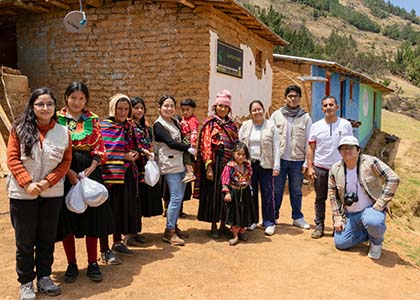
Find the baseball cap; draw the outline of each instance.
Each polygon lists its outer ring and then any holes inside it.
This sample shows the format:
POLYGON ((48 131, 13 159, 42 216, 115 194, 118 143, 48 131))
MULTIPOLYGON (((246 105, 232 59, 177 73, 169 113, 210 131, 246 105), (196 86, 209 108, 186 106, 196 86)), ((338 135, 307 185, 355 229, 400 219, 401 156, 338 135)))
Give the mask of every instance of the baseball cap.
POLYGON ((344 145, 348 145, 357 146, 359 149, 360 147, 360 146, 357 138, 353 136, 346 136, 342 138, 339 143, 338 149, 340 149, 340 147, 344 145))

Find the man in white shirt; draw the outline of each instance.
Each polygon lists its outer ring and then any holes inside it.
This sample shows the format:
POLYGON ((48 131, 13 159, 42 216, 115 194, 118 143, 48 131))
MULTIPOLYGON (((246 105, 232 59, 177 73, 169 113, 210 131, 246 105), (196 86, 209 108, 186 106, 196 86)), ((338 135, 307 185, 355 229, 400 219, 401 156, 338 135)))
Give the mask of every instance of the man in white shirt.
POLYGON ((328 188, 328 174, 329 170, 333 164, 341 159, 340 155, 337 148, 342 137, 347 136, 353 136, 352 127, 349 121, 337 116, 338 106, 336 99, 332 96, 328 96, 322 99, 322 110, 324 114, 324 118, 314 123, 311 128, 308 141, 309 146, 307 149, 308 177, 313 180, 316 195, 315 204, 315 223, 316 227, 311 236, 313 238, 321 238, 324 234, 324 228, 326 203, 328 188))
POLYGON ((384 239, 384 234, 386 230, 385 219, 385 213, 395 193, 399 183, 399 178, 391 168, 375 157, 368 155, 361 154, 360 147, 357 139, 351 136, 347 136, 341 139, 338 149, 343 159, 334 164, 331 168, 329 173, 328 192, 332 210, 335 231, 334 240, 336 248, 342 250, 348 249, 359 243, 370 240, 370 249, 367 257, 374 259, 379 259, 381 255, 382 243, 384 239))

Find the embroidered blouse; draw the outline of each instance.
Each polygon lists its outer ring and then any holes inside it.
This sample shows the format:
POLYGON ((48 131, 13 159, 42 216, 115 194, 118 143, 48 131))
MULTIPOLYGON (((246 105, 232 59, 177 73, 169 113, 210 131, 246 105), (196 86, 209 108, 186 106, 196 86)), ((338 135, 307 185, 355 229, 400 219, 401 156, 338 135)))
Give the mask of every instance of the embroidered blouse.
POLYGON ((226 120, 222 120, 219 116, 213 115, 206 119, 200 133, 200 143, 199 147, 201 152, 201 157, 206 167, 211 163, 215 161, 215 154, 214 150, 219 149, 224 149, 223 164, 226 164, 232 157, 232 152, 233 146, 238 140, 238 128, 236 123, 231 119, 226 120))
POLYGON ((79 120, 75 121, 69 112, 68 114, 66 107, 57 112, 58 123, 68 128, 72 141, 72 147, 73 151, 90 151, 91 156, 96 160, 102 164, 106 162, 107 158, 105 146, 102 137, 99 124, 98 116, 88 110, 84 110, 79 120))
POLYGON ((230 160, 224 168, 221 177, 222 188, 222 192, 226 193, 230 192, 229 186, 233 185, 234 186, 241 186, 245 187, 250 185, 251 183, 252 169, 251 165, 248 160, 243 163, 243 170, 240 169, 237 164, 234 160, 230 160))

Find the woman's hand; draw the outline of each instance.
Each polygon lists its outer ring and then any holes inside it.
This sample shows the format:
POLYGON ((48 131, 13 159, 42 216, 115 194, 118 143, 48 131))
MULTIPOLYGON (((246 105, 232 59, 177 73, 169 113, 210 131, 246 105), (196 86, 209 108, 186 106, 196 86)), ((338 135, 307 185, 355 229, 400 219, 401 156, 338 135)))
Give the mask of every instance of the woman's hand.
POLYGON ((213 174, 213 171, 211 165, 209 165, 207 169, 206 176, 208 180, 213 181, 213 176, 214 178, 213 174))
POLYGON ((278 176, 280 174, 279 170, 275 170, 275 168, 272 173, 273 176, 278 176))
POLYGON ((98 164, 99 163, 95 160, 92 160, 91 166, 85 169, 84 172, 85 176, 88 177, 94 172, 98 164))
POLYGON ((46 190, 50 187, 50 183, 45 179, 41 180, 41 181, 36 183, 36 185, 41 189, 39 190, 44 191, 46 190))
POLYGON ((38 183, 32 183, 32 182, 25 185, 25 189, 26 191, 29 195, 38 196, 41 192, 42 191, 40 187, 36 184, 38 183))
POLYGON ((130 161, 132 161, 133 162, 139 158, 139 152, 134 150, 129 151, 124 154, 124 159, 130 161))
POLYGON ((227 193, 224 198, 224 202, 231 202, 231 194, 229 193, 227 193))
POLYGON ((67 176, 71 184, 74 185, 78 182, 79 179, 78 174, 74 171, 70 169, 67 174, 67 176))
POLYGON ((143 152, 143 156, 144 154, 149 161, 151 154, 151 152, 149 150, 145 149, 143 149, 142 154, 143 152))

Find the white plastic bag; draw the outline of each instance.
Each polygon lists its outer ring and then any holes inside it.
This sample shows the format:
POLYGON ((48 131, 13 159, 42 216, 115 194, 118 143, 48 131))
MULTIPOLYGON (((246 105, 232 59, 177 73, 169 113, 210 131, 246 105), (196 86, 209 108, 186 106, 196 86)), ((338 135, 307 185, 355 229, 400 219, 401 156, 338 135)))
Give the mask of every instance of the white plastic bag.
POLYGON ((83 193, 82 189, 83 189, 82 185, 80 181, 79 180, 76 184, 71 187, 65 198, 65 202, 68 209, 73 212, 79 214, 83 213, 87 208, 87 205, 84 200, 83 193))
POLYGON ((106 187, 100 183, 89 178, 84 175, 84 172, 80 172, 79 174, 81 186, 82 186, 82 191, 85 203, 89 206, 94 207, 100 206, 102 204, 108 199, 108 191, 106 187))
POLYGON ((159 168, 157 164, 153 159, 153 155, 147 162, 145 166, 144 182, 148 185, 152 187, 156 185, 156 184, 159 180, 160 176, 160 173, 159 168))

